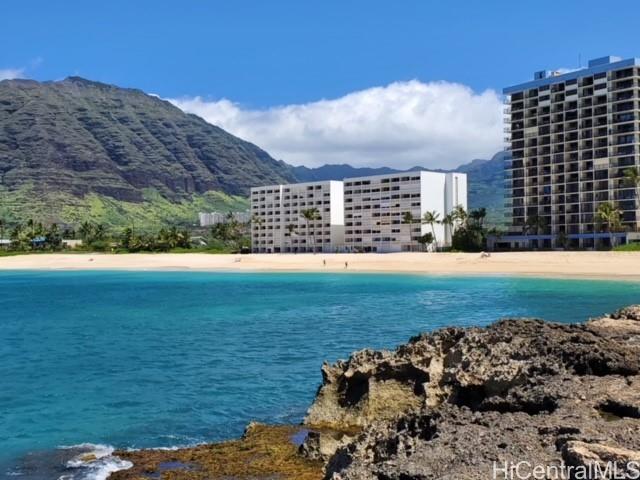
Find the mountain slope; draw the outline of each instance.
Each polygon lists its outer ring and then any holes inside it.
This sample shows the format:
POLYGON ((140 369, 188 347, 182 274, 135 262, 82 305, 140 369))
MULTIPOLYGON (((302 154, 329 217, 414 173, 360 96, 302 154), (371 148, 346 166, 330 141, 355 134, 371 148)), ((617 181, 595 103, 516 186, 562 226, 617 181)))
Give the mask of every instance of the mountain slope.
POLYGON ((468 174, 468 200, 470 208, 478 208, 483 207, 487 208, 487 224, 495 226, 501 226, 505 223, 504 212, 504 175, 505 153, 502 151, 497 153, 489 160, 475 160, 467 164, 459 166, 455 171, 468 174))
POLYGON ((364 176, 381 175, 393 173, 397 173, 399 171, 392 168, 386 167, 371 168, 365 167, 353 167, 347 164, 328 164, 320 167, 312 168, 301 166, 292 167, 294 175, 299 182, 306 182, 330 180, 341 180, 345 178, 364 176))
POLYGON ((236 195, 246 194, 252 185, 293 181, 289 166, 272 158, 257 146, 236 137, 194 115, 188 115, 169 103, 135 89, 126 89, 73 77, 57 82, 39 82, 28 80, 10 80, 0 82, 0 186, 9 191, 15 191, 29 184, 38 195, 66 193, 79 198, 92 193, 123 201, 140 202, 144 198, 143 189, 153 188, 164 198, 176 201, 214 190, 236 195))

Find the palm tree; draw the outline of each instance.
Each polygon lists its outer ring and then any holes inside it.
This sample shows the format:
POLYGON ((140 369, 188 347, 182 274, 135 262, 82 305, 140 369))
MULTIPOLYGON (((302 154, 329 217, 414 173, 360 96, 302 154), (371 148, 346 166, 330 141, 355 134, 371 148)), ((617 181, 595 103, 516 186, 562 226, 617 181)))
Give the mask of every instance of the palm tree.
POLYGON ((427 245, 429 245, 434 242, 434 237, 432 233, 428 232, 423 235, 422 235, 418 238, 418 242, 422 245, 423 249, 424 250, 427 245))
POLYGON ((264 218, 261 218, 263 217, 257 215, 253 215, 251 219, 251 223, 256 225, 258 227, 262 226, 264 223, 264 218))
MULTIPOLYGON (((624 170, 624 182, 625 184, 634 188, 635 205, 636 213, 637 215, 637 211, 640 207, 640 169, 637 167, 632 167, 624 170)), ((637 223, 638 219, 636 217, 636 225, 635 230, 637 231, 638 228, 637 223)))
POLYGON ((310 226, 310 222, 315 222, 313 221, 321 220, 321 216, 319 210, 315 207, 307 209, 301 211, 300 215, 305 219, 307 228, 307 234, 311 236, 312 240, 312 249, 315 254, 315 228, 311 229, 310 226))
POLYGON ((614 232, 621 230, 621 210, 611 202, 604 202, 597 207, 596 216, 599 222, 605 224, 610 236, 610 244, 612 248, 615 243, 615 239, 614 232))
MULTIPOLYGON (((402 223, 409 225, 409 238, 412 239, 413 235, 411 229, 412 229, 412 225, 415 221, 413 216, 411 212, 404 212, 403 217, 402 223)), ((411 239, 410 242, 411 244, 411 239)))
POLYGON ((523 228, 523 234, 528 235, 531 233, 538 234, 540 230, 546 228, 547 224, 544 218, 536 214, 533 214, 528 217, 525 224, 523 228))
POLYGON ((3 239, 4 237, 4 232, 6 224, 5 223, 4 219, 0 218, 0 239, 3 239))
POLYGON ((447 215, 446 214, 440 222, 444 227, 445 231, 445 238, 447 233, 447 228, 452 238, 454 232, 453 227, 455 223, 455 218, 452 212, 448 214, 447 215))
POLYGON ((289 236, 289 247, 291 251, 292 249, 292 236, 297 233, 295 232, 296 226, 295 224, 287 224, 286 227, 285 227, 288 232, 289 236))
POLYGON ((432 231, 433 239, 437 250, 437 240, 434 225, 439 222, 439 212, 435 211, 429 211, 425 212, 421 221, 422 224, 430 225, 432 231))
POLYGON ((94 228, 94 238, 97 240, 104 240, 105 236, 106 236, 106 232, 105 228, 103 224, 96 224, 94 228))
POLYGON ((120 242, 123 248, 128 249, 130 248, 133 242, 134 234, 133 229, 130 227, 126 227, 123 231, 121 236, 120 238, 120 242))
POLYGON ((471 210, 469 213, 469 218, 473 220, 478 227, 482 227, 487 213, 486 208, 482 207, 482 208, 471 210))
POLYGON ((79 233, 82 239, 85 243, 90 243, 93 237, 93 226, 91 223, 87 222, 83 222, 80 226, 78 230, 79 233))
POLYGON ((464 225, 468 217, 468 215, 466 211, 462 205, 456 205, 451 213, 453 221, 455 225, 456 229, 460 226, 464 225))

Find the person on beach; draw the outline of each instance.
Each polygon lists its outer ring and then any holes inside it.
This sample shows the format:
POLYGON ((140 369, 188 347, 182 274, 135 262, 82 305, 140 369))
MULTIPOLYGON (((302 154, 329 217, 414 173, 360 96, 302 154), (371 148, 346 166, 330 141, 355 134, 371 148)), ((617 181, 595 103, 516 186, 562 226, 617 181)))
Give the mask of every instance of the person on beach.
POLYGON ((323 259, 323 266, 326 267, 326 259, 323 259))
POLYGON ((345 261, 345 269, 349 268, 348 267, 348 262, 345 261))

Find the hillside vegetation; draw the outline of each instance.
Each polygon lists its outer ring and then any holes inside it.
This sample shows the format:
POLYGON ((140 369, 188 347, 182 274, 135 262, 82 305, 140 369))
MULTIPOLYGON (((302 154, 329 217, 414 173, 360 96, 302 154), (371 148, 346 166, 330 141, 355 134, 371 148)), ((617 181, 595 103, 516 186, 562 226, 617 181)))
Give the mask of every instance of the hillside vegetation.
POLYGON ((0 83, 0 210, 11 221, 17 217, 35 217, 39 220, 65 222, 75 218, 102 217, 106 223, 118 224, 131 213, 143 222, 194 223, 199 209, 247 207, 238 196, 245 196, 253 185, 294 181, 290 167, 254 145, 236 137, 194 115, 186 114, 168 102, 142 92, 73 77, 57 82, 38 82, 30 80, 7 80, 0 83))

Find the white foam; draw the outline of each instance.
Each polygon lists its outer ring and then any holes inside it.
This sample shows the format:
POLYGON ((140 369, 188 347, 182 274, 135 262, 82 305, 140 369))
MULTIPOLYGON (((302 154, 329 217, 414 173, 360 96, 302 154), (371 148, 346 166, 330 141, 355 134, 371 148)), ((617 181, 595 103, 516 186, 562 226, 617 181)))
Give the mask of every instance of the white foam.
POLYGON ((59 447, 65 449, 75 449, 83 451, 65 463, 67 468, 77 470, 76 473, 62 475, 58 480, 106 480, 111 473, 131 468, 134 465, 129 461, 120 459, 119 457, 113 455, 114 450, 113 446, 98 444, 85 443, 76 445, 59 447))

